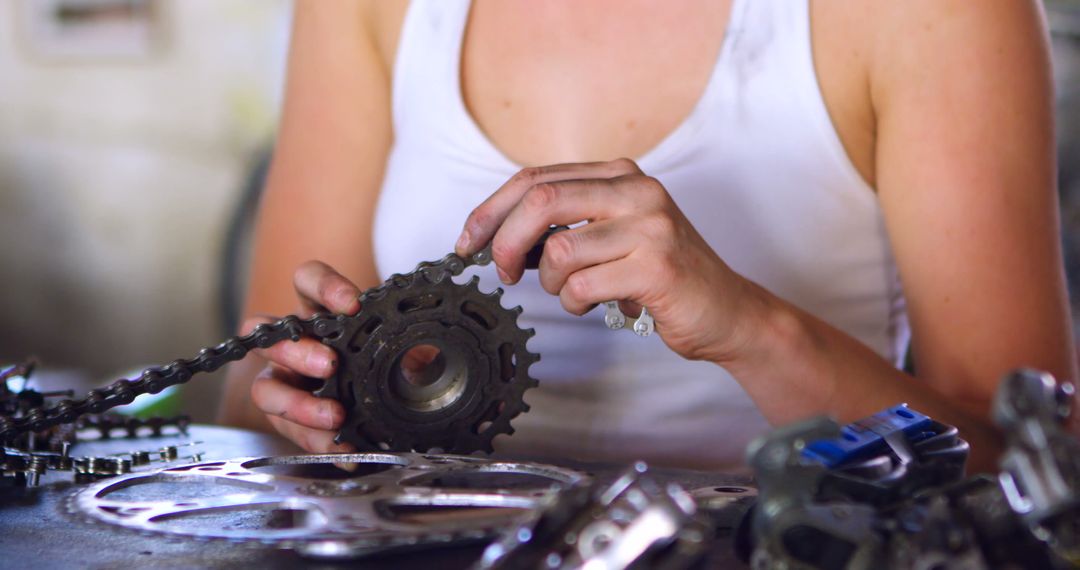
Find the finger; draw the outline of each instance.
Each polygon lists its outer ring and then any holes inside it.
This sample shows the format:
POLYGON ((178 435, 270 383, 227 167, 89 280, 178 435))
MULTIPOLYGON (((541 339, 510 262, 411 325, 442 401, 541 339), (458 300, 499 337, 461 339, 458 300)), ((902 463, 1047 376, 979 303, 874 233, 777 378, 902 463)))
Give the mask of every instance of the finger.
POLYGON ((552 235, 546 242, 539 266, 539 276, 541 285, 547 292, 558 296, 569 275, 584 268, 619 259, 629 255, 640 243, 642 233, 635 231, 636 217, 630 216, 613 219, 596 221, 588 224, 552 235))
POLYGON ((640 170, 631 159, 619 159, 614 161, 585 163, 576 163, 527 168, 517 173, 469 214, 455 248, 455 252, 460 255, 467 256, 482 248, 491 241, 509 213, 528 189, 538 184, 564 180, 606 178, 611 178, 632 174, 640 174, 640 170))
POLYGON ((644 307, 637 303, 630 301, 618 301, 618 309, 625 315, 633 319, 635 319, 640 316, 644 307))
POLYGON ((347 443, 335 443, 336 432, 310 428, 289 421, 276 416, 268 416, 269 421, 276 431, 300 447, 311 453, 346 453, 355 452, 355 447, 347 443))
POLYGON ((569 180, 540 184, 529 189, 518 204, 510 212, 492 241, 492 256, 502 280, 508 284, 516 283, 524 270, 524 256, 551 224, 568 225, 585 220, 593 221, 615 217, 636 210, 638 206, 631 192, 622 192, 628 185, 623 178, 611 179, 569 180))
POLYGON ((301 381, 293 372, 277 366, 270 366, 256 377, 252 386, 252 398, 256 406, 266 414, 276 416, 307 427, 324 430, 331 430, 339 428, 344 419, 345 413, 340 403, 329 398, 319 398, 307 391, 300 389, 295 385, 301 381))
POLYGON ((641 268, 628 256, 619 260, 589 267, 572 273, 567 279, 559 294, 560 302, 564 309, 575 315, 583 315, 597 305, 603 302, 613 300, 639 300, 644 287, 640 281, 643 278, 641 268))
POLYGON ((294 286, 301 300, 303 309, 307 314, 325 311, 338 314, 356 314, 360 309, 359 296, 361 292, 359 288, 328 265, 319 261, 313 260, 303 263, 294 274, 294 286))
POLYGON ((336 369, 337 363, 337 353, 329 347, 312 338, 304 337, 296 341, 287 341, 279 342, 268 348, 254 350, 258 355, 276 364, 290 369, 303 376, 326 379, 331 377, 336 369))
MULTIPOLYGON (((304 337, 296 341, 281 341, 267 348, 253 350, 256 354, 279 365, 293 370, 301 375, 316 378, 328 378, 334 373, 337 363, 337 353, 332 349, 311 338, 304 337)), ((272 323, 275 319, 265 316, 256 316, 245 320, 241 330, 248 335, 257 325, 272 323)))

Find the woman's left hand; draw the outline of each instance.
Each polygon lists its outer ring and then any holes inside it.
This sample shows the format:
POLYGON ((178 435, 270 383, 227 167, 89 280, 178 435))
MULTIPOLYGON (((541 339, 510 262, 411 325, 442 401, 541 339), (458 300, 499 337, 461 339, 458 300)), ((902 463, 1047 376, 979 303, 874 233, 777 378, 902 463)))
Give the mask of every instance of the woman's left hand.
POLYGON ((547 292, 558 296, 566 311, 580 316, 604 301, 619 300, 632 316, 644 305, 654 317, 658 334, 671 349, 687 358, 723 363, 735 359, 746 349, 756 328, 753 323, 764 298, 760 288, 735 273, 719 258, 681 212, 660 182, 646 175, 629 158, 606 162, 559 165, 522 169, 470 214, 455 249, 459 255, 469 255, 491 242, 494 263, 503 282, 512 285, 523 276, 525 254, 551 225, 587 224, 552 235, 546 243, 539 267, 540 283, 547 292))

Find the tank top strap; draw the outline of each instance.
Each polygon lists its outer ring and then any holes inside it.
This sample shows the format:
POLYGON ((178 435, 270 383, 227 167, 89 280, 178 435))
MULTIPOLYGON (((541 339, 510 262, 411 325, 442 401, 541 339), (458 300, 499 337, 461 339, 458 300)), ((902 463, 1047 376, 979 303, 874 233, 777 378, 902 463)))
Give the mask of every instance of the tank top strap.
POLYGON ((728 87, 737 109, 740 105, 754 107, 769 106, 772 102, 761 100, 761 96, 779 99, 800 109, 805 124, 820 140, 822 153, 843 176, 846 190, 855 190, 865 202, 877 202, 874 193, 851 162, 832 122, 818 81, 813 52, 810 0, 745 0, 745 10, 736 29, 730 30, 731 38, 729 70, 732 74, 728 87))
POLYGON ((394 71, 392 99, 395 139, 415 128, 422 129, 411 140, 425 140, 436 149, 446 149, 465 164, 498 172, 508 177, 519 168, 491 144, 470 115, 463 98, 461 86, 461 70, 462 48, 471 6, 471 0, 412 0, 403 22, 394 71))
POLYGON ((437 116, 446 114, 460 96, 458 92, 461 46, 471 4, 470 0, 410 0, 402 26, 393 74, 392 97, 395 126, 408 126, 419 109, 427 109, 437 116))

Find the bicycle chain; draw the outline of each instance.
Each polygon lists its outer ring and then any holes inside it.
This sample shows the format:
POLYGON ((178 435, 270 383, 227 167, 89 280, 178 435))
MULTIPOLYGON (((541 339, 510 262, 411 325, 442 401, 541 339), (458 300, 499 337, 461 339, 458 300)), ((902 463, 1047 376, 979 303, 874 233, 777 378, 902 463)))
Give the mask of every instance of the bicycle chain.
POLYGON ((78 419, 75 425, 77 430, 93 430, 97 432, 100 439, 113 439, 115 432, 119 431, 123 437, 130 439, 138 437, 140 430, 144 432, 148 430, 151 437, 161 437, 165 427, 174 427, 180 435, 186 436, 191 422, 190 415, 178 415, 170 417, 158 416, 143 418, 107 413, 101 415, 85 416, 78 419))
POLYGON ((229 362, 240 360, 255 348, 266 348, 286 339, 296 341, 306 334, 318 336, 318 331, 326 329, 328 321, 333 324, 332 317, 317 315, 309 319, 302 320, 295 316, 288 316, 271 325, 261 325, 247 335, 232 338, 212 348, 203 349, 196 358, 176 360, 168 365, 146 369, 138 379, 121 379, 108 386, 91 390, 86 397, 78 400, 65 399, 50 407, 38 407, 27 410, 22 417, 0 417, 0 440, 5 440, 30 431, 38 432, 60 424, 70 423, 87 414, 98 414, 119 406, 129 404, 138 396, 145 394, 155 394, 170 386, 182 384, 191 379, 195 374, 212 372, 229 362))
POLYGON ((71 456, 71 443, 65 442, 59 451, 34 451, 12 448, 0 447, 0 487, 10 486, 37 487, 47 472, 63 471, 72 473, 74 483, 85 483, 132 472, 135 467, 146 466, 156 462, 167 463, 184 460, 197 462, 202 460, 202 453, 196 452, 189 456, 180 457, 180 447, 194 447, 203 443, 197 441, 183 444, 168 445, 152 450, 143 449, 97 456, 71 456))
MULTIPOLYGON (((136 379, 121 379, 105 387, 94 389, 85 397, 77 400, 65 399, 52 406, 39 406, 27 410, 19 417, 0 415, 0 443, 28 432, 39 432, 60 424, 70 423, 87 414, 99 414, 113 408, 131 403, 137 397, 144 394, 155 394, 168 387, 185 383, 197 374, 214 372, 226 364, 243 358, 254 349, 265 349, 286 340, 295 342, 306 336, 312 337, 336 349, 340 355, 339 370, 346 370, 345 362, 350 356, 346 347, 334 345, 349 329, 353 329, 363 321, 365 314, 374 309, 393 290, 417 285, 422 277, 426 288, 475 287, 475 280, 465 285, 457 285, 451 280, 471 265, 487 265, 491 261, 489 249, 485 249, 466 259, 452 253, 435 262, 421 262, 412 273, 393 275, 382 284, 366 291, 360 297, 362 310, 354 315, 337 315, 317 314, 305 319, 291 314, 271 324, 261 324, 248 334, 231 338, 213 347, 203 348, 195 358, 177 360, 167 365, 148 368, 136 379)), ((503 380, 517 388, 509 393, 519 399, 522 391, 536 385, 536 381, 528 376, 528 367, 540 357, 523 349, 526 340, 534 332, 528 329, 518 341, 517 370, 513 378, 503 380)), ((522 402, 507 402, 496 421, 495 432, 510 433, 509 419, 529 408, 522 402)), ((477 296, 476 302, 486 303, 495 298, 493 309, 511 314, 515 323, 521 308, 505 309, 497 302, 502 290, 496 290, 494 294, 477 296)), ((473 449, 452 449, 460 454, 482 449, 489 451, 494 432, 486 435, 481 442, 469 442, 473 449)), ((342 432, 338 438, 360 445, 367 443, 357 439, 355 434, 342 432)), ((348 423, 355 413, 346 405, 348 423)), ((396 451, 409 451, 398 446, 392 448, 396 451)), ((366 402, 354 402, 359 407, 366 402)), ((475 425, 466 426, 475 430, 475 425)))

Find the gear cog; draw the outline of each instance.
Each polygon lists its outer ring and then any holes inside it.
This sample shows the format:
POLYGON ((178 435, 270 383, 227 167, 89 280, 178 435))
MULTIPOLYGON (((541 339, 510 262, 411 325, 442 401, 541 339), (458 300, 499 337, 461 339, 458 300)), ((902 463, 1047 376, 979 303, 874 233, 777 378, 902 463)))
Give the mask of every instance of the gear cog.
POLYGON ((486 249, 465 260, 452 252, 439 261, 420 263, 412 273, 395 276, 361 295, 362 310, 354 315, 317 314, 305 319, 291 315, 200 351, 197 357, 146 369, 137 379, 123 379, 94 390, 81 399, 66 399, 47 407, 38 403, 13 411, 0 410, 0 441, 9 442, 23 433, 37 432, 132 402, 138 396, 187 382, 196 374, 213 372, 229 362, 240 360, 253 350, 310 336, 335 349, 339 362, 336 375, 315 392, 320 396, 339 400, 346 409, 346 421, 336 440, 355 444, 360 450, 469 452, 493 450, 492 439, 500 433, 511 434, 510 420, 530 408, 522 400, 524 391, 538 384, 529 374, 529 367, 540 358, 525 347, 534 330, 517 327, 521 307, 505 308, 500 304, 502 289, 483 294, 477 286, 478 277, 462 285, 451 280, 470 266, 491 263, 490 251, 486 249), (406 358, 421 347, 430 358, 422 361, 406 358), (423 364, 422 373, 410 365, 423 364))
POLYGON ((412 451, 493 452, 492 439, 497 435, 514 433, 509 421, 530 408, 523 401, 524 392, 538 383, 528 375, 530 366, 539 360, 539 355, 528 351, 525 344, 535 331, 517 327, 521 307, 505 308, 501 305, 502 288, 486 294, 479 290, 477 276, 463 284, 454 283, 449 272, 420 269, 411 273, 393 276, 384 286, 362 294, 359 315, 337 321, 345 326, 322 341, 335 349, 341 358, 337 374, 315 393, 341 401, 348 413, 336 441, 351 443, 361 450, 412 451), (410 374, 403 362, 419 346, 434 356, 419 375, 410 374))

